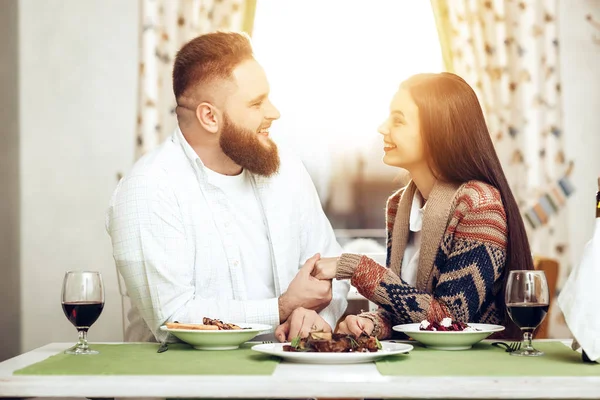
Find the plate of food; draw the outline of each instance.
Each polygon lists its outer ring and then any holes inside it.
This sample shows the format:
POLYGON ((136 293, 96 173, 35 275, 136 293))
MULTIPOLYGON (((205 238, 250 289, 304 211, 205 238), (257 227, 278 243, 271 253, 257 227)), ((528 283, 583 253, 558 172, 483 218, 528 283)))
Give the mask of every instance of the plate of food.
POLYGON ((259 334, 273 329, 270 325, 259 324, 229 323, 220 320, 204 317, 202 323, 189 323, 169 322, 159 328, 163 331, 170 332, 174 336, 200 350, 229 350, 236 349, 243 343, 250 340, 259 334))
POLYGON ((399 325, 394 326, 393 330, 404 333, 415 340, 430 348, 442 350, 465 350, 496 332, 504 331, 505 327, 500 325, 476 323, 466 323, 458 321, 454 321, 450 318, 445 318, 439 322, 432 322, 425 320, 420 323, 416 323, 399 325))
POLYGON ((307 338, 296 338, 290 343, 257 344, 251 349, 259 352, 280 357, 289 362, 316 364, 347 364, 371 362, 387 356, 407 353, 413 349, 412 345, 399 343, 379 342, 376 337, 364 334, 358 337, 345 334, 336 334, 320 332, 311 332, 307 338))

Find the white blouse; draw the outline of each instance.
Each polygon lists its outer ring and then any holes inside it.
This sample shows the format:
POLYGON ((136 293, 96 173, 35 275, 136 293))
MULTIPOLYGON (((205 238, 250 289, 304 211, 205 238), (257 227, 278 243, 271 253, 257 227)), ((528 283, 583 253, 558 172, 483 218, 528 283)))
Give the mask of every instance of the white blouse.
POLYGON ((423 198, 418 190, 416 190, 414 195, 411 207, 409 219, 409 229, 410 229, 408 241, 403 258, 401 272, 401 279, 410 285, 415 287, 420 255, 421 234, 423 214, 426 204, 423 206, 423 198))

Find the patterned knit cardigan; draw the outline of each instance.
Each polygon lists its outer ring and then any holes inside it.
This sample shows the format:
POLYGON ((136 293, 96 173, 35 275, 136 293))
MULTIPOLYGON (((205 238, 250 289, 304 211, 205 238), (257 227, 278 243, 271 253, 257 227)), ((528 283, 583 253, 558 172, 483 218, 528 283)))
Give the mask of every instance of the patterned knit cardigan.
POLYGON ((419 322, 425 319, 438 321, 445 317, 450 317, 464 322, 501 323, 501 313, 498 309, 496 299, 502 288, 501 276, 505 266, 507 239, 506 215, 498 189, 482 182, 472 181, 459 185, 437 181, 430 194, 424 213, 416 287, 409 285, 400 278, 402 259, 409 235, 409 214, 416 187, 413 181, 387 199, 387 268, 380 265, 368 257, 354 254, 343 254, 337 262, 336 279, 349 279, 362 295, 380 306, 377 312, 359 314, 374 321, 375 327, 373 334, 383 339, 391 336, 391 326, 398 324, 419 322))

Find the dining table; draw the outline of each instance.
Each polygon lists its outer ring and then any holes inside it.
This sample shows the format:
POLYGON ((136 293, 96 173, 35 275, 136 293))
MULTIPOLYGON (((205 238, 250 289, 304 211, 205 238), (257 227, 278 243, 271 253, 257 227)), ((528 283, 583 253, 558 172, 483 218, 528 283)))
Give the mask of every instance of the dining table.
POLYGON ((373 362, 349 364, 317 364, 297 363, 251 350, 253 342, 246 343, 240 349, 224 351, 197 351, 184 343, 169 345, 169 351, 157 353, 159 343, 91 343, 101 354, 77 356, 62 354, 72 343, 51 343, 0 363, 0 397, 62 397, 109 398, 135 397, 177 398, 330 398, 497 399, 600 399, 600 365, 583 363, 580 354, 570 348, 571 340, 542 339, 534 341, 534 345, 547 353, 540 357, 513 357, 502 348, 491 346, 491 340, 484 340, 468 350, 458 351, 432 350, 411 341, 413 349, 406 354, 385 357, 373 362))

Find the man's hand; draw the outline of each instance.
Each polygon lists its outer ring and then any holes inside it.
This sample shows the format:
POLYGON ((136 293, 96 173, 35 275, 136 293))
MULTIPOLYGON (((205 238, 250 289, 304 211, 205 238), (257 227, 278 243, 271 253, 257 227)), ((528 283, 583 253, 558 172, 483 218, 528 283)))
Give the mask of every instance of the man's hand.
POLYGON ((316 261, 315 266, 311 274, 313 276, 318 279, 323 280, 330 280, 336 277, 337 264, 338 258, 336 257, 330 257, 328 258, 322 258, 316 261))
POLYGON ((332 330, 330 326, 316 311, 303 308, 296 308, 291 314, 287 321, 276 328, 275 333, 275 337, 281 342, 290 341, 299 336, 303 338, 307 337, 309 333, 314 331, 327 332, 331 332, 332 330))
POLYGON ((306 262, 294 278, 288 287, 287 291, 280 296, 279 301, 279 311, 280 321, 286 321, 291 313, 296 309, 301 307, 319 312, 329 304, 332 298, 332 284, 331 280, 320 280, 310 275, 315 267, 315 262, 321 257, 318 253, 306 261, 306 262))
POLYGON ((357 337, 361 335, 363 332, 369 335, 373 332, 374 328, 374 323, 370 319, 353 315, 348 315, 344 321, 340 322, 337 332, 345 334, 351 334, 357 337))

